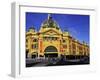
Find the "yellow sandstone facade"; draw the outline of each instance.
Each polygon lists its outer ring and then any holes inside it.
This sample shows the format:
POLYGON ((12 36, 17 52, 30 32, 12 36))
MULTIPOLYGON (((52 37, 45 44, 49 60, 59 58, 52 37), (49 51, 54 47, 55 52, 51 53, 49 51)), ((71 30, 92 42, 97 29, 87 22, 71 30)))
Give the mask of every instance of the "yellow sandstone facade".
POLYGON ((40 32, 36 32, 34 28, 32 26, 26 33, 26 57, 34 58, 35 57, 46 57, 51 56, 53 55, 58 57, 62 55, 66 55, 65 56, 69 55, 73 55, 78 56, 76 55, 80 56, 79 55, 85 56, 89 56, 89 47, 85 42, 81 43, 76 39, 72 37, 70 33, 66 31, 67 32, 62 32, 58 24, 54 21, 50 15, 49 15, 47 19, 44 21, 40 27, 41 27, 39 31, 40 32))

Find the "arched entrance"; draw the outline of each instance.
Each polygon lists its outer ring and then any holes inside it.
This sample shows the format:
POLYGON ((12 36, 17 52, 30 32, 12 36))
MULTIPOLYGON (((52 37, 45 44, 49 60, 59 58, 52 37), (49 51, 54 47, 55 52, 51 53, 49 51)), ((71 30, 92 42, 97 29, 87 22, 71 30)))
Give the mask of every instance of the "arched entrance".
POLYGON ((39 55, 38 54, 37 52, 33 52, 31 57, 34 58, 35 58, 39 55))
POLYGON ((44 51, 45 58, 46 57, 58 57, 58 52, 56 47, 52 46, 48 46, 44 51))

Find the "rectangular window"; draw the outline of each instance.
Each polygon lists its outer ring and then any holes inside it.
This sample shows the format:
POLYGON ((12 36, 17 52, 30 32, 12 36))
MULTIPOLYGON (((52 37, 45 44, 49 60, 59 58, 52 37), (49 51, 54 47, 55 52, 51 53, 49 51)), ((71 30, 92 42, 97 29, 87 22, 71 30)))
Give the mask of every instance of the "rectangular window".
POLYGON ((37 44, 32 44, 32 49, 36 49, 37 48, 37 44))

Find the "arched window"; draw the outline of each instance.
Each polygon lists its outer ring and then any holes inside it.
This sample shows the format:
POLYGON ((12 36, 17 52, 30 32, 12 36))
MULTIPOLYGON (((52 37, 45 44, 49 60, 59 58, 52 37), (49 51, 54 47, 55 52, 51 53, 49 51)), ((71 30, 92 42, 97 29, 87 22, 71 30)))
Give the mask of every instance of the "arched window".
POLYGON ((37 42, 37 39, 33 39, 33 42, 37 42))

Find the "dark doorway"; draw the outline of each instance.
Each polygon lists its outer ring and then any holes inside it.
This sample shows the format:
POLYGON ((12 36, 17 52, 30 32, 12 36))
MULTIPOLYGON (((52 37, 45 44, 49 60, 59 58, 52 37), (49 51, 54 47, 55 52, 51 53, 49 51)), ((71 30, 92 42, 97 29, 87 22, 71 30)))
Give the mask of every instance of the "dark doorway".
POLYGON ((51 53, 45 53, 45 57, 58 57, 58 53, 54 53, 50 54, 51 53))
POLYGON ((32 58, 36 58, 36 55, 32 55, 32 58))
POLYGON ((58 57, 58 52, 56 47, 52 46, 48 46, 45 50, 44 53, 45 51, 45 57, 58 57))
POLYGON ((28 58, 28 56, 29 50, 26 50, 26 58, 28 58))

